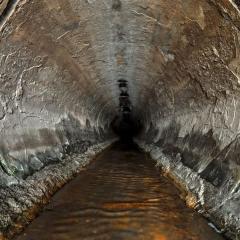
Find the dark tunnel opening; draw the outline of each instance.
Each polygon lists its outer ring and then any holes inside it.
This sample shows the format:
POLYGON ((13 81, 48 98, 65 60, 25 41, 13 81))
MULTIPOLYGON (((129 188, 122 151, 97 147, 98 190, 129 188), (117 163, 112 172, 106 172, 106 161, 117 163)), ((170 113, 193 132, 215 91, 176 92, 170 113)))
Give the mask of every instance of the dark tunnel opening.
POLYGON ((128 91, 128 81, 124 79, 119 79, 118 81, 119 93, 119 107, 118 111, 119 113, 117 117, 116 115, 111 124, 111 126, 114 132, 119 138, 121 142, 123 142, 128 143, 133 142, 133 138, 139 134, 141 130, 142 126, 142 125, 140 120, 133 117, 132 110, 132 105, 130 99, 130 97, 128 91))
POLYGON ((133 142, 133 138, 137 136, 141 131, 143 127, 141 122, 139 119, 135 119, 130 115, 132 114, 124 114, 121 116, 116 116, 113 120, 111 124, 111 127, 114 133, 118 136, 120 141, 123 142, 128 143, 133 142))

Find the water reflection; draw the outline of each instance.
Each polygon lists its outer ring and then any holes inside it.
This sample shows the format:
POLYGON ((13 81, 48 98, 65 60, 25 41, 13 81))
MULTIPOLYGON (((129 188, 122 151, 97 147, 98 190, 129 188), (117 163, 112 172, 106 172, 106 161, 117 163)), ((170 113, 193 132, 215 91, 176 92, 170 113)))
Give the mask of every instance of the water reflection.
POLYGON ((184 203, 179 197, 179 192, 172 183, 165 178, 161 176, 154 166, 154 162, 148 158, 145 154, 140 152, 136 149, 129 149, 117 143, 115 146, 101 154, 90 166, 75 179, 54 196, 50 204, 46 207, 44 212, 30 225, 22 235, 15 239, 20 240, 101 240, 210 240, 219 240, 223 238, 212 230, 207 224, 207 221, 190 209, 187 208, 184 203))

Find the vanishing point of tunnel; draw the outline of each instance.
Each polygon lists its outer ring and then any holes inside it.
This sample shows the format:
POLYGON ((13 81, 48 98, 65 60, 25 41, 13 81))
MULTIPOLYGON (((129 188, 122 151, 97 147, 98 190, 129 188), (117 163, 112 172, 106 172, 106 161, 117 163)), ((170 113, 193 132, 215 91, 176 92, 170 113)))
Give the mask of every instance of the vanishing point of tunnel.
POLYGON ((0 0, 0 240, 64 240, 68 239, 97 240, 141 239, 146 240, 217 240, 223 239, 240 240, 240 234, 240 0, 235 0, 0 0))

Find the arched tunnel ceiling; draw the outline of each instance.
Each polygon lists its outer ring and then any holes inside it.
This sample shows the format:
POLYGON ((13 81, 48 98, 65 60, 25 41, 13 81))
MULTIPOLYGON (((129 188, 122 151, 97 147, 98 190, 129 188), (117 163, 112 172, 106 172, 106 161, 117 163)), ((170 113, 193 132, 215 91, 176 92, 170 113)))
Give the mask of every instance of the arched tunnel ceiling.
POLYGON ((231 200, 223 198, 223 192, 234 195, 234 200, 228 213, 222 212, 231 226, 239 226, 239 195, 237 190, 240 183, 239 138, 240 124, 239 120, 240 72, 239 11, 236 4, 230 0, 50 0, 1 0, 0 5, 0 84, 0 138, 1 168, 11 175, 24 170, 34 155, 50 149, 57 155, 63 146, 79 143, 80 140, 97 142, 112 137, 110 131, 110 123, 119 112, 119 92, 118 79, 128 80, 128 91, 133 109, 133 115, 144 122, 144 129, 139 138, 142 142, 160 146, 171 155, 181 156, 182 163, 210 184, 221 189, 219 196, 224 203, 219 208, 231 200))
POLYGON ((23 118, 23 124, 45 124, 43 120, 53 123, 59 119, 59 115, 70 112, 81 117, 84 123, 88 115, 94 123, 97 118, 105 121, 117 113, 119 92, 117 82, 119 78, 127 79, 129 85, 130 97, 136 113, 151 119, 182 114, 190 114, 209 105, 215 104, 238 91, 239 85, 238 78, 238 20, 237 9, 228 1, 210 1, 205 0, 187 1, 116 1, 64 1, 19 1, 17 8, 2 27, 1 36, 1 73, 3 85, 2 90, 2 119, 8 111, 16 114, 6 114, 7 122, 16 115, 18 120, 23 118), (47 121, 50 114, 55 120, 47 121), (31 120, 27 115, 36 115, 31 120))

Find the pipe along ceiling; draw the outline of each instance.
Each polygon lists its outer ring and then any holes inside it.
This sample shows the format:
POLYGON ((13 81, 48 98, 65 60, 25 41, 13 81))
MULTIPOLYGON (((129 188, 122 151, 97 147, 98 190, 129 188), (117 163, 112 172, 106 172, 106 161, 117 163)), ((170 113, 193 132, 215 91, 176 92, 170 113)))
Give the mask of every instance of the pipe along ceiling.
POLYGON ((13 231, 18 216, 33 206, 41 205, 40 199, 46 198, 73 176, 74 164, 66 170, 51 172, 51 163, 66 163, 68 154, 82 153, 92 147, 97 151, 111 142, 115 137, 114 132, 124 136, 129 132, 134 135, 138 144, 156 160, 162 159, 161 166, 187 190, 187 202, 207 216, 229 236, 234 237, 240 230, 240 137, 240 57, 240 16, 238 8, 239 1, 223 0, 50 0, 1 0, 0 5, 0 185, 0 213, 0 237, 13 231))

